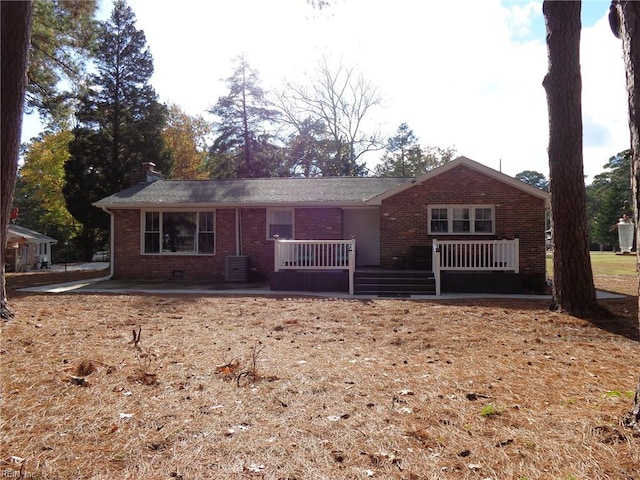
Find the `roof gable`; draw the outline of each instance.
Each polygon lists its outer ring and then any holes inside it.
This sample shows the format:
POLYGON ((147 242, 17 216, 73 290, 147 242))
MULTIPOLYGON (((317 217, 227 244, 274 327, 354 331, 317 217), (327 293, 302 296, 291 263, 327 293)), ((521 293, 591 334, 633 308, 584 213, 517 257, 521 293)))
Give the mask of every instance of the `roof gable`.
POLYGON ((16 224, 9 224, 8 229, 8 242, 13 242, 22 240, 28 243, 45 243, 56 244, 57 240, 46 235, 16 224))
POLYGON ((539 189, 507 175, 481 164, 464 156, 460 156, 444 165, 423 174, 408 182, 406 182, 388 190, 367 203, 378 204, 384 200, 415 186, 437 177, 442 174, 460 166, 465 166, 482 174, 495 179, 505 184, 523 191, 531 195, 549 201, 549 193, 539 189))

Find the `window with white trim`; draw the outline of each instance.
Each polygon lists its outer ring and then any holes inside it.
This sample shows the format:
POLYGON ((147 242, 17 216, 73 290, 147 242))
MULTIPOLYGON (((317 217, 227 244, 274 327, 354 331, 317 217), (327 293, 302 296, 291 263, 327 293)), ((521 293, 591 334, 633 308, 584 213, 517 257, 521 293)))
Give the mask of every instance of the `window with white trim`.
POLYGON ((293 227, 294 209, 267 209, 267 238, 272 240, 275 235, 278 235, 280 239, 293 239, 293 227))
POLYGON ((495 230, 495 207, 492 205, 430 205, 428 209, 428 234, 474 234, 478 235, 483 234, 494 234, 495 230))
POLYGON ((148 211, 143 213, 143 241, 142 252, 148 254, 215 254, 215 215, 213 211, 148 211))

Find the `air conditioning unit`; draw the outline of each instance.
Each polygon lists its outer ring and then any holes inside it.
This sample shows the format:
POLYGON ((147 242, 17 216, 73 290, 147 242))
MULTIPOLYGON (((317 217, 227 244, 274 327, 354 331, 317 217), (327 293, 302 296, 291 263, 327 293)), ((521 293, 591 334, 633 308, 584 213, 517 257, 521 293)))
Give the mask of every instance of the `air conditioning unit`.
POLYGON ((238 255, 234 256, 226 256, 226 266, 225 279, 229 282, 245 282, 248 280, 249 270, 249 257, 245 255, 238 255))

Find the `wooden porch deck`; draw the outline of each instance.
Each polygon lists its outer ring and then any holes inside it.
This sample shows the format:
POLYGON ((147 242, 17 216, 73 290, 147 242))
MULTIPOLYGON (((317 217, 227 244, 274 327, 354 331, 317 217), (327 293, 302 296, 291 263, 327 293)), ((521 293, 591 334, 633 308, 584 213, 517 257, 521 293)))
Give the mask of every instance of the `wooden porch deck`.
MULTIPOLYGON (((402 297, 436 295, 435 273, 431 270, 409 269, 388 269, 372 267, 356 268, 354 275, 354 294, 385 297, 402 297)), ((482 271, 462 272, 441 272, 441 293, 520 293, 522 289, 520 276, 512 272, 486 272, 482 271)), ((279 291, 337 292, 349 293, 349 280, 347 271, 329 271, 290 270, 271 273, 270 290, 279 291)))

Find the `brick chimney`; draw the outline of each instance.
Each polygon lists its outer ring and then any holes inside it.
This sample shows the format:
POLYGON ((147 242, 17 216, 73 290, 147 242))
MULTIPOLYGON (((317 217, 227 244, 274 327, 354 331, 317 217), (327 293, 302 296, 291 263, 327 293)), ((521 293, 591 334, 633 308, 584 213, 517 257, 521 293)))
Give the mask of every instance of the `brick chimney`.
POLYGON ((159 171, 155 170, 156 164, 152 162, 142 162, 139 168, 135 169, 134 170, 131 177, 132 182, 132 186, 141 183, 151 183, 155 181, 163 179, 163 175, 159 171))

